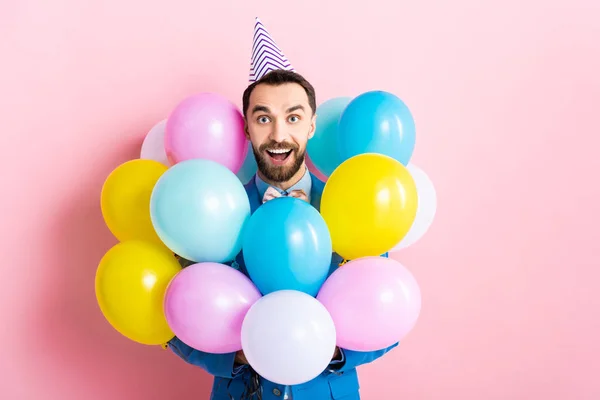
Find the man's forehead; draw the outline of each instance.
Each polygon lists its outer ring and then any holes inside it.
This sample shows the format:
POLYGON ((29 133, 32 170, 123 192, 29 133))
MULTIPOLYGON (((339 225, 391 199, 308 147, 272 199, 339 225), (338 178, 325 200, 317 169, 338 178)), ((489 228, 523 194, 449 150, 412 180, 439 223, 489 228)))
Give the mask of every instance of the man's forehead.
POLYGON ((273 111, 285 110, 296 105, 302 105, 306 109, 309 107, 308 102, 308 97, 303 87, 294 83, 285 83, 287 84, 273 85, 261 84, 256 86, 252 92, 249 101, 250 109, 258 105, 266 107, 273 111))

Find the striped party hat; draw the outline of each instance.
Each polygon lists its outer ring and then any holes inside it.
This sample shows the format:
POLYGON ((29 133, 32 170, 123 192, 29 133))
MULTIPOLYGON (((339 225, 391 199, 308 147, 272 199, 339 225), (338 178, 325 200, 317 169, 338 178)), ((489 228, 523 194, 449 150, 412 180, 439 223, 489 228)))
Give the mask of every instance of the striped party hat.
POLYGON ((250 83, 255 82, 270 71, 279 69, 295 71, 289 61, 276 44, 258 17, 256 17, 254 32, 249 79, 250 83))

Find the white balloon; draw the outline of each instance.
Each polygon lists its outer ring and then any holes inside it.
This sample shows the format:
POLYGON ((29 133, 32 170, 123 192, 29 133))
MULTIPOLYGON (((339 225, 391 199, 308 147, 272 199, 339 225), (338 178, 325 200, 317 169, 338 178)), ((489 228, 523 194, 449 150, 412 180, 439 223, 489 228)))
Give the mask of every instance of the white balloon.
POLYGON ((157 161, 169 167, 171 166, 166 153, 164 145, 166 124, 167 120, 165 119, 156 124, 147 134, 142 144, 140 158, 143 159, 149 159, 157 161))
POLYGON ((283 385, 297 385, 310 381, 322 373, 331 362, 336 346, 336 332, 334 323, 327 309, 315 298, 303 292, 291 290, 282 290, 267 294, 257 301, 248 311, 242 325, 242 346, 244 354, 250 365, 260 376, 272 382, 283 385))
POLYGON ((397 251, 406 248, 421 239, 429 229, 435 217, 437 206, 437 197, 435 188, 432 182, 428 176, 423 170, 411 163, 408 163, 407 167, 416 185, 418 198, 418 205, 415 219, 411 227, 406 235, 391 251, 397 251))

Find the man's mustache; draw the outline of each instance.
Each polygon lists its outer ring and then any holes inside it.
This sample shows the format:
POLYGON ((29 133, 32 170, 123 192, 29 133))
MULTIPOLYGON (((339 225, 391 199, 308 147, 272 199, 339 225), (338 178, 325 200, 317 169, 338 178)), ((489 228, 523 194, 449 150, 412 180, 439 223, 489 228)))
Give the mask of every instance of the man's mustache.
POLYGON ((262 151, 266 151, 268 149, 274 149, 272 150, 281 149, 290 149, 296 152, 299 148, 299 146, 293 143, 281 142, 277 142, 271 141, 273 142, 266 143, 260 146, 259 150, 262 152, 262 151))

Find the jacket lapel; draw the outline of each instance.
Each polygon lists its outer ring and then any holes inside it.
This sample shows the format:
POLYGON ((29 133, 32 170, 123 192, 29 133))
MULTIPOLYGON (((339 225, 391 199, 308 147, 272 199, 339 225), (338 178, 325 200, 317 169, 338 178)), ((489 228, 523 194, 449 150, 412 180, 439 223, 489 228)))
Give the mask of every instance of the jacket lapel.
POLYGON ((244 186, 248 196, 251 210, 252 215, 256 210, 262 203, 256 185, 254 177, 244 186))
POLYGON ((325 184, 315 176, 311 172, 310 174, 312 182, 311 191, 311 203, 315 209, 320 212, 320 207, 322 194, 325 184))

